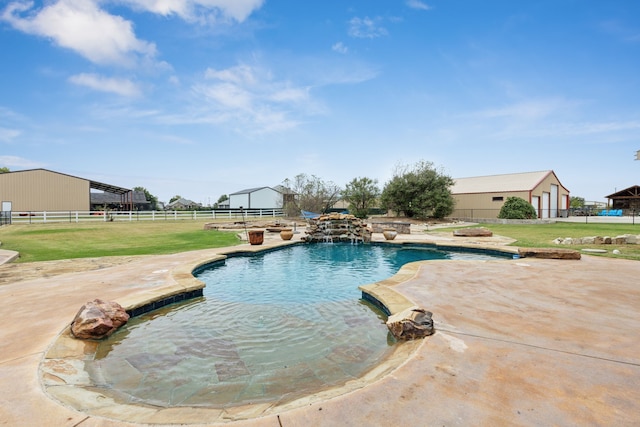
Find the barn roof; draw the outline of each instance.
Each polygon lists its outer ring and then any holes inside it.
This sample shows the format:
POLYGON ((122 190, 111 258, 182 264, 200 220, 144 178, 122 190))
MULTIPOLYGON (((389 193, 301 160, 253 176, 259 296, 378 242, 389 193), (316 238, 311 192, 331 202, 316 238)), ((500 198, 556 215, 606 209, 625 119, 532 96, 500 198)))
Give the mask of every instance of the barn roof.
POLYGON ((529 172, 462 178, 454 179, 454 184, 450 191, 454 194, 487 193, 505 192, 531 191, 550 174, 556 175, 551 169, 545 171, 529 172))
POLYGON ((44 171, 55 174, 67 176, 81 180, 88 181, 91 189, 103 191, 120 195, 124 195, 132 191, 129 189, 100 182, 87 179, 67 174, 46 169, 42 168, 38 168, 36 169, 31 169, 16 171, 7 172, 11 174, 28 173, 34 171, 44 171))
POLYGON ((635 199, 640 198, 640 186, 636 185, 630 187, 612 194, 605 197, 608 199, 624 199, 626 198, 631 199, 635 199))
POLYGON ((262 187, 258 187, 241 190, 230 194, 231 195, 249 194, 261 190, 265 189, 269 189, 275 191, 275 192, 284 193, 283 189, 287 190, 285 187, 281 186, 277 186, 274 188, 268 186, 264 186, 262 187))

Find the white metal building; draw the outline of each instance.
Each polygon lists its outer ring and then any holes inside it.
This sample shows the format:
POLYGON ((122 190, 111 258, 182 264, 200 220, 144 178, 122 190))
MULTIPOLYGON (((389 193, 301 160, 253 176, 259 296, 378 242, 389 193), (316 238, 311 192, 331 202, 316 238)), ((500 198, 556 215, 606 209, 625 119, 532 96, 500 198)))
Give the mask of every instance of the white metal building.
POLYGON ((279 209, 283 207, 283 194, 280 192, 270 187, 259 187, 242 190, 231 194, 229 194, 229 209, 237 209, 241 207, 247 209, 279 209))

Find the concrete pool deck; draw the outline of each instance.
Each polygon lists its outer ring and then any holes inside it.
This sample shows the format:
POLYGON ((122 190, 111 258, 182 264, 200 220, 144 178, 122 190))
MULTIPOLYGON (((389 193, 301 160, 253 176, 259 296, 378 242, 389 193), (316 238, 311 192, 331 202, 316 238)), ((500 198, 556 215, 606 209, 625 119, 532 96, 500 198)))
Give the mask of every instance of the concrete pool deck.
MULTIPOLYGON (((46 354, 82 304, 96 298, 126 302, 164 292, 179 282, 185 268, 229 250, 225 248, 158 256, 119 257, 116 263, 103 259, 89 260, 90 268, 74 272, 72 262, 37 263, 27 272, 25 265, 7 264, 0 266, 3 326, 0 335, 0 426, 126 426, 187 424, 201 426, 383 426, 398 425, 453 426, 486 425, 630 426, 640 424, 640 262, 583 255, 582 260, 523 259, 499 261, 431 261, 426 264, 412 264, 408 280, 393 285, 394 289, 419 306, 432 311, 437 333, 421 342, 405 362, 383 378, 345 394, 257 418, 229 422, 211 417, 211 412, 199 408, 149 409, 120 413, 117 418, 90 414, 55 401, 44 390, 39 369, 46 354)), ((494 248, 510 243, 508 239, 496 238, 459 239, 445 233, 399 235, 397 241, 420 241, 494 248)), ((265 233, 265 247, 283 243, 265 233)), ((79 397, 74 408, 89 405, 79 397)), ((260 249, 246 244, 232 249, 260 249)))

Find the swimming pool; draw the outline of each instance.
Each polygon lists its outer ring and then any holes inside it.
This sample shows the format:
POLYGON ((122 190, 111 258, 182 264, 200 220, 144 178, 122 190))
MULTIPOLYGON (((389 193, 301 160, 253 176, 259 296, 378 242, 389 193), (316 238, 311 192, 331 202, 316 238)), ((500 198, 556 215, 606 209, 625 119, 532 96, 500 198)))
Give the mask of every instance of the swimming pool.
POLYGON ((195 276, 206 283, 204 297, 179 304, 175 304, 134 319, 99 346, 94 359, 85 366, 94 383, 108 387, 121 395, 124 400, 162 406, 201 406, 222 408, 257 403, 282 403, 357 379, 375 367, 391 353, 395 344, 384 323, 386 316, 375 307, 362 300, 357 286, 382 280, 395 274, 402 265, 416 260, 450 259, 495 259, 496 256, 479 253, 445 252, 422 246, 316 244, 292 246, 251 256, 234 256, 195 272, 195 276))

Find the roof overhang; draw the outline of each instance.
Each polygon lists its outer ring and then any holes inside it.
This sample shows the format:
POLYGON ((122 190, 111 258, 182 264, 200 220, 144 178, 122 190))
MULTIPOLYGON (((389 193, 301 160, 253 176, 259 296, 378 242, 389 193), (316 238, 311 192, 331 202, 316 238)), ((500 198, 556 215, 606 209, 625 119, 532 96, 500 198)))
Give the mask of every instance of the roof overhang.
POLYGON ((132 191, 132 190, 125 188, 116 186, 95 181, 90 181, 90 188, 93 189, 102 191, 115 194, 122 195, 126 194, 132 191))

